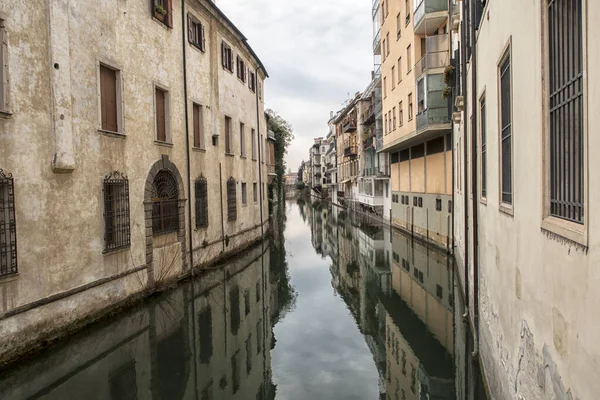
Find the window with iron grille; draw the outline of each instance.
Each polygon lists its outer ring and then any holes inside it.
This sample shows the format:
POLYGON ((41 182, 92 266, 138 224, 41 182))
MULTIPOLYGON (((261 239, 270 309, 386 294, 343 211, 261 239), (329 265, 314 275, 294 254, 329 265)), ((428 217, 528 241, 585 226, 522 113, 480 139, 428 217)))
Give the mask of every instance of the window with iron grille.
POLYGON ((7 30, 5 24, 5 20, 0 18, 0 111, 9 111, 9 94, 8 69, 8 39, 7 30))
POLYGON ((203 228, 208 227, 209 218, 208 215, 208 206, 207 183, 207 179, 203 176, 201 176, 195 180, 195 206, 196 224, 196 228, 203 228))
POLYGON ((154 235, 165 234, 171 232, 175 232, 179 230, 178 190, 178 186, 174 177, 169 171, 161 170, 156 175, 153 182, 152 193, 152 226, 154 235))
POLYGON ((486 100, 484 96, 480 101, 480 115, 481 145, 480 150, 481 148, 481 162, 480 160, 481 166, 480 170, 481 178, 480 176, 481 186, 481 197, 486 199, 487 195, 487 149, 486 126, 486 100))
POLYGON ((512 104, 511 73, 511 56, 509 47, 505 56, 500 64, 500 98, 501 130, 501 158, 500 162, 501 170, 501 177, 500 181, 501 193, 501 202, 509 205, 513 203, 512 176, 512 104))
POLYGON ((245 182, 241 183, 241 190, 242 204, 245 205, 247 204, 247 186, 245 182))
POLYGON ((17 273, 17 249, 16 226, 15 211, 14 188, 14 180, 11 173, 6 173, 0 168, 0 277, 17 273))
POLYGON ((105 246, 104 252, 108 252, 114 250, 130 246, 130 211, 129 200, 128 177, 118 171, 114 171, 106 176, 103 183, 104 205, 104 212, 105 232, 104 236, 105 246))
POLYGON ((584 81, 582 7, 582 0, 548 0, 548 45, 549 97, 550 154, 550 215, 580 224, 584 224, 584 119, 584 81))
POLYGON ((229 222, 236 221, 237 217, 237 209, 236 186, 236 182, 234 178, 230 177, 227 182, 227 212, 229 222))

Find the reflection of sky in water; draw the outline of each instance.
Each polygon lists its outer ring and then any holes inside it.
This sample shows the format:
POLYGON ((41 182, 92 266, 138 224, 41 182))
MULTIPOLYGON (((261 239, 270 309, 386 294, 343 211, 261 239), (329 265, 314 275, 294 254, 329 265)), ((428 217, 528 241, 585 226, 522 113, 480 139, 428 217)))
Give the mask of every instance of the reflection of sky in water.
POLYGON ((314 250, 311 243, 310 227, 301 218, 298 208, 295 204, 289 212, 285 235, 291 281, 298 294, 296 306, 273 330, 277 342, 272 354, 272 366, 274 382, 277 386, 277 399, 378 399, 378 375, 373 358, 350 312, 341 298, 334 295, 329 268, 331 262, 328 258, 322 259, 314 250))

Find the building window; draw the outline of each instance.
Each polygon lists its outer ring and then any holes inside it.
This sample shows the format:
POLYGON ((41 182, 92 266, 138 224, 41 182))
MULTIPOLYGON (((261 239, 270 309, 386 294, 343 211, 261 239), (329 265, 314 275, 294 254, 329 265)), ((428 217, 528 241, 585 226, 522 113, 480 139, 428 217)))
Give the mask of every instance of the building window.
POLYGON ((233 154, 232 145, 232 121, 230 117, 226 116, 225 117, 225 153, 228 154, 233 154))
POLYGON ((408 44, 406 57, 407 61, 407 74, 411 72, 412 68, 412 56, 411 52, 412 50, 412 46, 408 44))
POLYGON ((262 100, 263 98, 262 86, 262 82, 259 80, 257 80, 257 86, 259 99, 262 100))
POLYGON ((171 173, 165 170, 161 170, 156 175, 153 182, 152 193, 152 226, 154 235, 165 234, 171 232, 175 232, 179 230, 178 188, 177 182, 171 173))
POLYGON ((241 188, 242 204, 245 205, 247 204, 247 187, 246 183, 242 182, 241 184, 241 188))
POLYGON ((173 16, 172 7, 172 0, 152 0, 152 5, 153 17, 168 27, 172 29, 172 20, 173 16))
POLYGON ((233 73, 233 52, 230 46, 224 41, 222 41, 221 46, 221 50, 222 64, 223 68, 233 73))
POLYGON ((408 96, 408 119, 410 122, 413 118, 413 105, 412 94, 411 92, 408 96))
POLYGON ((205 52, 205 36, 204 25, 196 19, 190 14, 188 14, 188 39, 189 43, 203 52, 205 52))
POLYGON ((389 31, 386 35, 386 47, 385 52, 386 50, 386 55, 389 56, 390 52, 390 46, 389 31))
POLYGON ((208 364, 213 354, 213 338, 212 333, 213 329, 212 322, 212 314, 211 307, 208 306, 201 311, 197 316, 198 325, 199 347, 200 345, 199 354, 199 360, 201 364, 208 364))
POLYGON ((250 312, 250 292, 247 288, 244 293, 244 298, 245 316, 247 316, 250 312))
POLYGON ((254 203, 257 203, 258 201, 258 196, 257 183, 253 183, 253 199, 254 203))
POLYGON ((237 56, 236 58, 237 72, 237 76, 241 81, 245 83, 246 82, 247 74, 246 64, 240 56, 237 56))
POLYGON ((486 100, 484 95, 480 101, 480 113, 481 147, 480 161, 481 165, 480 169, 481 193, 482 198, 487 198, 487 149, 486 126, 486 100))
POLYGON ((549 110, 549 130, 550 186, 550 215, 580 224, 584 224, 584 203, 585 183, 584 165, 585 161, 584 112, 584 81, 582 0, 569 1, 561 0, 548 1, 548 32, 549 110))
POLYGON ((396 86, 395 71, 395 66, 392 66, 391 71, 391 76, 392 90, 394 90, 396 86))
POLYGON ((396 107, 393 107, 393 112, 392 110, 393 116, 393 130, 396 130, 396 120, 397 122, 396 115, 396 107))
POLYGON ((256 293, 256 302, 259 302, 261 299, 261 289, 260 282, 256 282, 256 289, 255 287, 256 293))
POLYGON ((259 320, 259 321, 256 326, 257 338, 257 354, 260 354, 262 351, 262 320, 259 320))
POLYGON ((248 81, 250 90, 254 93, 256 90, 256 76, 254 72, 249 71, 249 77, 248 81))
POLYGON ((402 82, 402 59, 400 56, 398 59, 398 83, 402 82))
POLYGON ((240 367, 238 364, 239 350, 231 357, 232 380, 232 388, 233 394, 237 393, 240 387, 240 367))
POLYGON ((252 367, 252 357, 251 334, 247 337, 246 344, 246 370, 248 376, 251 373, 252 367))
POLYGON ((104 252, 108 252, 114 250, 130 246, 130 212, 129 201, 128 178, 122 173, 115 171, 105 177, 103 184, 105 235, 104 234, 105 247, 104 252))
POLYGON ((442 200, 440 199, 436 199, 436 211, 442 211, 442 200))
POLYGON ((388 115, 387 112, 384 116, 384 131, 386 135, 388 132, 388 115))
POLYGON ((403 126, 403 101, 399 102, 399 125, 400 127, 403 126))
POLYGON ((0 19, 0 111, 8 111, 9 107, 9 103, 8 72, 8 38, 7 31, 5 25, 5 21, 2 19, 0 19))
POLYGON ((167 91, 157 87, 155 87, 155 112, 156 140, 160 142, 168 142, 170 138, 169 129, 168 119, 169 111, 169 96, 167 91))
POLYGON ((16 225, 15 213, 14 192, 14 180, 11 174, 6 173, 0 168, 0 277, 17 273, 17 248, 16 225))
POLYGON ((100 129, 105 131, 117 133, 123 131, 122 127, 121 92, 120 71, 103 64, 99 64, 100 90, 100 129))
POLYGON ((385 9, 386 9, 385 4, 385 0, 382 0, 381 5, 381 13, 382 21, 384 21, 386 16, 385 9))
POLYGON ((254 160, 256 160, 256 133, 255 129, 251 129, 251 140, 252 158, 254 160))
POLYGON ((409 1, 407 0, 405 0, 405 9, 406 13, 405 24, 408 25, 410 21, 410 14, 409 1))
POLYGON ((237 217, 237 209, 236 186, 236 182, 234 178, 230 177, 227 182, 226 189, 227 187, 227 211, 228 221, 231 222, 236 221, 237 217))
POLYGON ((385 61, 386 57, 386 41, 385 37, 382 41, 382 50, 381 50, 383 61, 385 61))
POLYGON ((401 36, 401 13, 398 13, 397 16, 397 40, 399 40, 401 36))
POLYGON ((193 118, 194 140, 194 147, 202 149, 206 148, 205 147, 204 134, 203 108, 203 106, 193 103, 193 118))
POLYGON ((500 185, 501 189, 501 202, 510 206, 513 202, 512 177, 512 114, 511 69, 510 46, 499 65, 500 81, 500 99, 501 131, 501 155, 500 159, 501 177, 500 185))
POLYGON ((244 123, 240 122, 240 143, 241 149, 240 153, 241 157, 246 157, 245 135, 245 127, 244 123))
POLYGON ((385 2, 385 10, 386 18, 389 14, 389 1, 387 2, 385 2))
POLYGON ((383 90, 384 98, 388 97, 387 96, 387 77, 384 77, 383 80, 383 90))
POLYGON ((201 175, 195 182, 195 210, 196 220, 195 224, 196 228, 203 228, 208 227, 209 218, 208 213, 208 200, 207 179, 201 175))

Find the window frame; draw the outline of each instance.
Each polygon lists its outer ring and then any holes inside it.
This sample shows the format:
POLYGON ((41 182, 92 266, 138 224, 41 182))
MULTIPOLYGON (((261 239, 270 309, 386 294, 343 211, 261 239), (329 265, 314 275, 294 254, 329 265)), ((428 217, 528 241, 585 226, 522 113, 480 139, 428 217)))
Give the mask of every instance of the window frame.
MULTIPOLYGON (((104 207, 103 215, 104 221, 104 247, 103 254, 112 252, 131 247, 131 210, 129 192, 129 184, 128 177, 124 174, 118 171, 114 171, 105 176, 102 189, 103 193, 104 207), (125 203, 125 216, 120 215, 123 219, 121 224, 115 224, 111 222, 112 216, 108 214, 114 211, 114 206, 118 201, 125 203), (120 199, 111 198, 109 187, 122 186, 122 192, 120 199), (120 242, 115 239, 109 240, 110 232, 115 233, 117 237, 119 232, 124 233, 126 237, 124 241, 120 242), (109 203, 111 210, 113 211, 109 211, 109 203)), ((119 211, 123 211, 121 208, 119 211)))
POLYGON ((245 130, 245 126, 244 122, 240 121, 240 126, 239 124, 240 132, 240 157, 242 158, 246 158, 246 145, 245 130))
POLYGON ((409 44, 407 47, 406 51, 407 57, 407 76, 412 70, 412 44, 409 44))
POLYGON ((206 144, 204 120, 204 106, 196 101, 192 101, 192 121, 193 145, 193 149, 206 151, 206 144), (199 129, 198 136, 196 133, 196 108, 199 108, 199 129))
POLYGON ((173 0, 152 0, 151 3, 152 10, 151 8, 152 18, 154 19, 163 25, 167 28, 172 29, 173 27, 173 15, 172 4, 173 0), (155 9, 160 5, 164 8, 166 14, 161 14, 155 9))
POLYGON ((399 104, 399 127, 402 127, 403 125, 403 101, 400 101, 399 104))
POLYGON ((204 53, 206 52, 206 41, 205 28, 203 23, 191 13, 188 12, 187 16, 188 28, 188 41, 192 47, 197 49, 204 53))
POLYGON ((194 182, 194 189, 195 223, 195 229, 201 229, 208 228, 209 224, 208 195, 208 185, 206 177, 202 174, 196 178, 194 182), (204 193, 202 190, 202 185, 204 185, 204 193))
POLYGON ((123 82, 122 69, 118 64, 104 59, 96 59, 97 91, 97 101, 98 113, 97 128, 98 132, 113 135, 118 135, 125 136, 124 111, 124 104, 122 92, 123 82), (116 109, 117 127, 117 131, 112 131, 104 129, 102 125, 102 114, 101 71, 102 66, 115 71, 116 109))
POLYGON ((237 56, 236 54, 236 60, 237 76, 240 81, 245 84, 247 81, 247 68, 246 63, 242 57, 238 54, 237 56))
POLYGON ((589 152, 589 90, 588 75, 589 71, 588 62, 588 0, 581 0, 582 13, 581 32, 583 79, 582 83, 583 95, 582 118, 583 140, 583 210, 584 216, 581 224, 551 215, 551 195, 550 126, 550 71, 549 54, 550 48, 548 10, 548 0, 542 0, 541 4, 542 44, 541 48, 542 86, 542 172, 543 195, 541 201, 541 219, 540 224, 542 229, 585 247, 589 245, 589 183, 590 175, 589 152))
POLYGON ((478 100, 478 112, 479 116, 478 123, 478 134, 479 144, 478 148, 479 156, 478 164, 479 180, 479 199, 482 204, 487 204, 487 200, 489 189, 489 170, 488 153, 489 135, 487 122, 488 118, 486 93, 485 86, 478 100), (485 163, 485 173, 484 175, 483 168, 485 163), (484 188, 484 182, 485 184, 485 191, 484 188), (485 138, 485 144, 484 141, 484 136, 485 138))
POLYGON ((221 64, 223 68, 230 73, 233 74, 234 70, 233 51, 232 47, 223 39, 221 42, 221 64))
POLYGON ((513 105, 514 101, 513 82, 514 77, 513 72, 512 37, 511 36, 501 53, 497 63, 497 81, 498 111, 498 193, 498 202, 500 211, 510 216, 514 216, 515 191, 514 176, 514 110, 513 105), (503 166, 502 149, 502 91, 501 87, 502 71, 502 67, 508 58, 509 62, 510 96, 509 104, 511 121, 510 123, 511 167, 510 175, 511 183, 511 203, 504 202, 502 198, 502 170, 503 166))
POLYGON ((233 222, 237 221, 237 184, 236 179, 230 176, 226 182, 226 192, 227 218, 227 222, 233 222))
POLYGON ((257 159, 257 149, 256 134, 256 130, 255 128, 251 128, 251 143, 252 141, 251 149, 252 153, 251 154, 251 159, 256 161, 257 159))
POLYGON ((248 204, 247 193, 247 183, 245 182, 241 182, 241 200, 242 206, 246 206, 248 204))
MULTIPOLYGON (((11 257, 6 256, 7 258, 6 270, 3 274, 1 264, 0 265, 0 280, 10 277, 18 275, 18 250, 17 233, 15 188, 13 175, 4 171, 0 167, 0 190, 4 184, 6 186, 7 200, 6 202, 8 210, 7 211, 9 219, 7 233, 8 231, 8 240, 5 245, 6 247, 10 248, 11 257)), ((0 242, 0 252, 3 250, 0 242)), ((2 261, 2 258, 0 258, 0 264, 2 261)), ((4 211, 0 209, 0 213, 4 211)), ((7 236, 5 233, 5 240, 7 236)))
POLYGON ((175 232, 179 232, 182 227, 179 218, 179 204, 180 200, 179 191, 179 186, 176 178, 173 173, 165 169, 161 169, 155 176, 152 183, 152 192, 151 196, 152 206, 152 236, 158 236, 167 235, 175 232), (169 182, 172 186, 168 197, 156 197, 159 193, 156 192, 157 187, 156 183, 160 181, 161 175, 168 176, 171 182, 169 182), (175 204, 175 209, 178 211, 172 215, 165 214, 165 205, 172 206, 175 204), (172 219, 170 222, 176 221, 176 226, 168 228, 165 227, 165 222, 170 220, 168 219, 172 219), (160 230, 154 228, 157 220, 162 224, 160 230), (155 206, 159 205, 160 212, 155 215, 155 206))
POLYGON ((0 14, 0 114, 10 114, 10 94, 9 85, 10 81, 9 76, 9 65, 8 61, 9 55, 8 48, 8 33, 6 27, 6 21, 0 14))
POLYGON ((225 154, 230 156, 234 156, 233 143, 233 134, 232 127, 233 119, 225 114, 224 117, 224 124, 225 148, 225 154))
POLYGON ((154 141, 157 144, 168 145, 172 145, 170 117, 170 92, 167 86, 155 82, 153 86, 154 119, 154 126, 155 130, 154 141), (164 92, 165 94, 164 100, 165 104, 165 140, 163 141, 158 139, 158 119, 156 95, 157 90, 164 92))
POLYGON ((413 95, 414 94, 410 93, 408 95, 408 121, 412 121, 414 117, 413 100, 413 95))

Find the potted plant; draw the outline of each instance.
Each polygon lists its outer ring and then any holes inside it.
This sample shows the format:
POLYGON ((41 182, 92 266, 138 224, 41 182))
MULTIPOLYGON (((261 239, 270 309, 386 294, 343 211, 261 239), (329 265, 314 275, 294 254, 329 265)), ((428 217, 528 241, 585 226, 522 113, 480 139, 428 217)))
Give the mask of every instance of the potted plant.
POLYGON ((155 12, 160 15, 163 16, 166 14, 166 10, 162 4, 158 4, 158 2, 155 6, 155 12))
POLYGON ((452 95, 452 89, 449 85, 442 90, 442 99, 446 99, 452 95))
POLYGON ((447 85, 451 87, 455 86, 455 67, 451 65, 450 65, 445 68, 445 69, 443 73, 443 82, 447 85))

